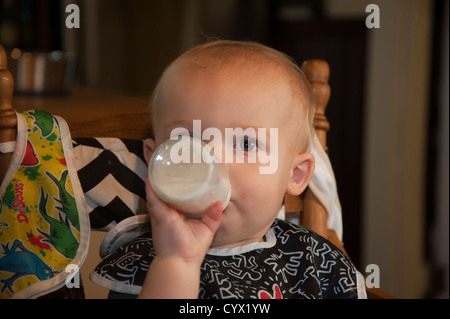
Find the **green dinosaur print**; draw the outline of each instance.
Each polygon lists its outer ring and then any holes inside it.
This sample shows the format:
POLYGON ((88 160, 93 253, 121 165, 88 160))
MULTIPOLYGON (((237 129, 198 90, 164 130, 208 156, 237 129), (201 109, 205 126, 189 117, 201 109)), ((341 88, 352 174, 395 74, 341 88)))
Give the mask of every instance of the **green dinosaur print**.
POLYGON ((53 198, 62 206, 56 207, 59 211, 65 213, 66 215, 73 225, 78 231, 80 230, 79 219, 75 198, 66 190, 66 183, 68 174, 68 170, 65 170, 61 175, 60 181, 53 175, 47 171, 46 175, 51 178, 58 188, 59 192, 59 199, 53 198))
POLYGON ((42 240, 49 243, 54 246, 54 248, 64 256, 71 259, 75 257, 79 244, 78 242, 72 233, 67 217, 65 219, 59 212, 59 220, 48 215, 46 205, 47 207, 48 196, 41 186, 41 195, 39 203, 39 211, 42 217, 49 223, 50 227, 49 234, 46 233, 38 229, 38 230, 46 239, 42 240))
POLYGON ((38 126, 42 133, 42 136, 45 137, 49 135, 53 130, 53 119, 52 115, 44 111, 40 110, 36 110, 33 112, 29 112, 30 115, 34 117, 36 121, 36 125, 38 126))

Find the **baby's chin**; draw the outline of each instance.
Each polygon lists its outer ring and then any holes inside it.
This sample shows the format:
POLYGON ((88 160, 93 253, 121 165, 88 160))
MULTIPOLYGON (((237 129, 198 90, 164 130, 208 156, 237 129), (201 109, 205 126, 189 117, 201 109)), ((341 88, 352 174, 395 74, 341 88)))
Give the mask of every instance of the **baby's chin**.
POLYGON ((240 240, 236 238, 238 230, 235 224, 237 219, 235 215, 240 213, 236 209, 235 205, 231 201, 223 212, 222 220, 220 225, 212 241, 211 248, 227 248, 235 246, 235 242, 240 240))
POLYGON ((262 208, 257 209, 243 205, 239 205, 239 202, 232 198, 223 213, 222 220, 220 225, 212 241, 211 248, 231 248, 255 242, 263 241, 264 236, 272 224, 277 215, 278 211, 268 215, 267 219, 267 223, 261 224, 260 228, 256 227, 249 227, 243 224, 251 221, 244 217, 256 212, 254 211, 246 211, 244 209, 260 211, 262 208))

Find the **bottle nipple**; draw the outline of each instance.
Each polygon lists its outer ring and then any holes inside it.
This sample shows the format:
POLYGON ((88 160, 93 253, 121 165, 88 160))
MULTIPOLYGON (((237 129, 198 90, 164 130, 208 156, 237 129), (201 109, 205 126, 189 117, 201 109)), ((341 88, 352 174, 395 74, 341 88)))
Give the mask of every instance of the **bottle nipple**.
POLYGON ((218 201, 222 202, 224 210, 229 202, 231 194, 231 188, 228 174, 225 167, 214 154, 209 146, 198 139, 187 136, 182 136, 175 140, 167 140, 160 145, 158 147, 153 154, 149 166, 149 176, 150 182, 157 196, 169 205, 193 218, 201 218, 207 208, 218 201))

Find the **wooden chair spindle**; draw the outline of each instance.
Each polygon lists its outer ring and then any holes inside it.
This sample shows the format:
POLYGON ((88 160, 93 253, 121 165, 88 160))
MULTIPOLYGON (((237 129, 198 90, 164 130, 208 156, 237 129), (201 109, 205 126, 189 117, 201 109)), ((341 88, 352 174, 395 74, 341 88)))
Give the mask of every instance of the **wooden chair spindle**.
MULTIPOLYGON (((16 140, 17 120, 16 114, 12 107, 12 100, 14 85, 13 77, 7 68, 7 55, 2 45, 0 45, 0 143, 11 142, 16 140)), ((0 181, 2 181, 5 175, 12 157, 12 153, 0 153, 0 181)))

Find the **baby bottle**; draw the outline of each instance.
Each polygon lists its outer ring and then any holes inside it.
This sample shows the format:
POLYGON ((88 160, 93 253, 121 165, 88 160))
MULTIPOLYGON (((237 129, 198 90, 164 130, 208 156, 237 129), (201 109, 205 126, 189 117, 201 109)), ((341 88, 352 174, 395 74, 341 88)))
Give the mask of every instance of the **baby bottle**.
POLYGON ((149 166, 149 179, 153 189, 156 194, 160 199, 181 212, 185 213, 189 218, 201 218, 208 207, 218 201, 222 202, 224 210, 229 202, 231 194, 231 188, 228 174, 225 167, 213 153, 211 147, 198 139, 187 136, 182 136, 176 140, 167 140, 157 147, 152 156, 149 166))

